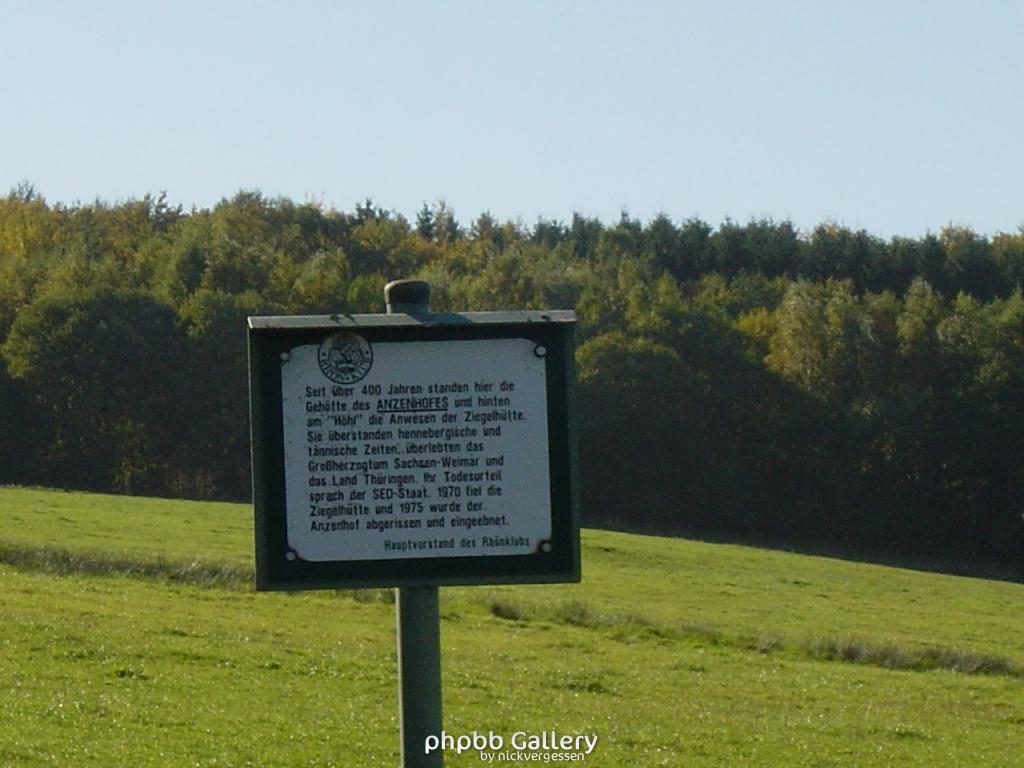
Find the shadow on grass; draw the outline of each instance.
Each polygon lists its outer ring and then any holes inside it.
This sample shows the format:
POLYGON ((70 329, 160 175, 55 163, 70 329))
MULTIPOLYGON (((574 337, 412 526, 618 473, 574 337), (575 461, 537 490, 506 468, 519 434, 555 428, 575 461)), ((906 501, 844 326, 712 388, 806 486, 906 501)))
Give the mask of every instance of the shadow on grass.
POLYGON ((495 618, 527 624, 534 621, 544 621, 593 630, 637 630, 632 638, 656 640, 670 639, 695 641, 704 645, 727 647, 764 654, 785 653, 793 657, 818 661, 836 661, 861 664, 892 670, 919 671, 943 670, 972 675, 991 675, 1024 678, 1024 666, 1006 657, 941 646, 907 647, 894 644, 883 644, 852 638, 831 638, 817 637, 797 641, 766 632, 753 635, 731 635, 703 624, 683 623, 672 625, 657 622, 637 613, 618 614, 595 609, 584 601, 574 600, 543 607, 530 605, 505 598, 492 598, 487 603, 489 611, 495 618))
MULTIPOLYGON (((21 570, 48 574, 57 576, 128 577, 210 588, 234 590, 254 590, 254 574, 250 568, 200 560, 184 561, 159 557, 152 559, 117 557, 102 553, 74 551, 55 547, 14 545, 0 542, 0 564, 6 564, 21 570)), ((395 604, 394 589, 353 589, 332 591, 338 596, 364 604, 395 604)))
POLYGON ((0 543, 0 562, 21 569, 61 576, 72 575, 97 576, 123 576, 167 581, 168 582, 229 589, 240 589, 252 586, 253 575, 250 569, 222 563, 213 563, 196 560, 190 561, 178 561, 162 558, 147 560, 112 556, 98 553, 78 552, 52 547, 29 547, 0 543))
POLYGON ((1007 658, 994 655, 974 653, 961 649, 938 647, 908 648, 892 644, 876 644, 851 638, 828 639, 814 638, 805 643, 804 649, 808 657, 819 660, 838 660, 900 670, 927 671, 940 669, 975 675, 999 675, 1024 678, 1024 668, 1007 658))

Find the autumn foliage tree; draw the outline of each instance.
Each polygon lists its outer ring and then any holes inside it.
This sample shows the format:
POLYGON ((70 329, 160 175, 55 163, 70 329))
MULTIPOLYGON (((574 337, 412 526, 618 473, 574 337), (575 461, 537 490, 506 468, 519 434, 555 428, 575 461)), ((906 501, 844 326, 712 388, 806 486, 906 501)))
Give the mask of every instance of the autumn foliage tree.
POLYGON ((464 227, 446 202, 425 203, 412 222, 366 199, 350 213, 244 191, 208 209, 183 210, 160 196, 116 204, 50 205, 28 184, 0 199, 0 482, 36 483, 122 492, 244 499, 249 491, 245 326, 246 315, 382 311, 382 288, 389 279, 417 276, 432 282, 436 310, 572 308, 577 311, 583 518, 591 524, 940 561, 962 569, 1019 567, 1024 489, 1024 299, 1024 229, 987 236, 955 226, 917 238, 884 239, 828 221, 804 233, 787 221, 706 222, 660 214, 644 224, 626 211, 611 225, 577 213, 567 222, 541 218, 531 226, 482 213, 464 227))

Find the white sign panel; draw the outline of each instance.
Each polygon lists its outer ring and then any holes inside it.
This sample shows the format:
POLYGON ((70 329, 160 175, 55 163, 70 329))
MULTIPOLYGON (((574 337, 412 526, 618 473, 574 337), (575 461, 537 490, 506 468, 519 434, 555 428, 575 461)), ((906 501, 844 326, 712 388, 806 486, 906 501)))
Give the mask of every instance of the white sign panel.
POLYGON ((552 531, 548 451, 547 396, 544 349, 525 339, 370 343, 355 331, 338 331, 319 344, 299 346, 282 356, 281 377, 288 545, 295 558, 307 561, 381 560, 403 558, 522 555, 549 550, 552 531))

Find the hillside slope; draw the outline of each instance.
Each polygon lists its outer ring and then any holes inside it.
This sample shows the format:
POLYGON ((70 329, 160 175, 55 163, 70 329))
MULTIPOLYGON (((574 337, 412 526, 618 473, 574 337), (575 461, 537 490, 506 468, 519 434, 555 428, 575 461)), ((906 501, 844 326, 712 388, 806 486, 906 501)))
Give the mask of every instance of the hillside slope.
MULTIPOLYGON (((747 548, 589 530, 583 532, 584 580, 580 585, 442 589, 442 632, 446 729, 451 733, 537 731, 598 734, 600 742, 585 762, 599 766, 656 765, 1012 766, 1020 763, 1024 724, 1024 587, 747 548)), ((258 595, 251 590, 251 515, 249 507, 0 487, 0 686, 10 693, 0 701, 0 765, 305 766, 394 765, 397 752, 394 620, 389 591, 258 595)), ((478 754, 446 755, 446 765, 480 765, 478 754)))

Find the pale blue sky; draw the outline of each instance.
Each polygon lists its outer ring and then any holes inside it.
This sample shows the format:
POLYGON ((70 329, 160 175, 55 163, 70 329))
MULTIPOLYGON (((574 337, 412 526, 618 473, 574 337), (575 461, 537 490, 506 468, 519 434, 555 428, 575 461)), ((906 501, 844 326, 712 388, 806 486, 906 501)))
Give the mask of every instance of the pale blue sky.
POLYGON ((612 222, 623 207, 645 222, 660 210, 678 220, 697 215, 717 226, 724 217, 790 219, 804 231, 830 219, 883 236, 924 234, 955 222, 984 232, 1013 231, 1024 223, 1024 1, 840 2, 338 2, 19 2, 0 0, 0 193, 27 179, 51 202, 117 201, 165 190, 174 204, 209 206, 243 188, 303 200, 312 198, 347 211, 366 196, 411 218, 422 204, 444 198, 464 222, 485 210, 502 219, 570 218, 574 210, 612 222))

